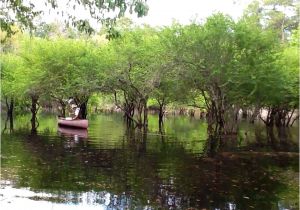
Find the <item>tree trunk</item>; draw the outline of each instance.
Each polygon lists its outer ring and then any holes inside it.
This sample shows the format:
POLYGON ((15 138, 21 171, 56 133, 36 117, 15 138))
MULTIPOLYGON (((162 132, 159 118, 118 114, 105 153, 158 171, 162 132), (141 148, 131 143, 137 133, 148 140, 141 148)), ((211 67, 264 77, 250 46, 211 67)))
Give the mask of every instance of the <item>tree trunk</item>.
POLYGON ((250 118, 250 123, 254 124, 255 120, 259 114, 260 107, 257 105, 256 105, 250 118))
POLYGON ((137 126, 140 127, 142 126, 143 122, 142 118, 143 108, 143 102, 142 104, 140 100, 137 106, 137 126))
POLYGON ((143 121, 145 122, 143 124, 146 128, 148 125, 148 111, 147 102, 147 98, 146 100, 145 98, 143 107, 144 111, 144 117, 143 121))
POLYGON ((267 127, 273 127, 277 111, 277 109, 273 107, 269 107, 268 110, 267 117, 265 121, 261 116, 261 118, 267 127))
POLYGON ((163 123, 164 109, 164 104, 163 103, 159 103, 159 114, 158 112, 159 120, 159 125, 161 126, 163 123))
POLYGON ((38 106, 38 98, 40 97, 36 96, 31 96, 31 111, 32 115, 31 122, 31 131, 32 133, 36 133, 37 131, 38 124, 36 115, 38 111, 39 107, 38 106))
POLYGON ((237 134, 238 126, 238 121, 239 107, 235 106, 236 105, 231 105, 226 108, 223 114, 223 119, 224 117, 223 124, 223 133, 226 135, 235 135, 237 134))
POLYGON ((289 126, 295 110, 295 108, 293 108, 291 114, 290 115, 288 114, 287 122, 286 123, 286 127, 288 127, 289 126))
POLYGON ((267 125, 267 126, 272 127, 274 125, 275 121, 276 113, 277 113, 277 109, 275 108, 271 108, 271 113, 270 111, 269 119, 267 125))
POLYGON ((130 103, 126 102, 124 104, 124 117, 126 120, 127 124, 131 124, 134 114, 134 111, 135 107, 133 103, 131 101, 130 103))
POLYGON ((9 118, 10 124, 10 132, 12 132, 14 128, 14 124, 13 117, 11 117, 9 118))
POLYGON ((278 146, 278 144, 277 146, 278 142, 274 134, 274 130, 273 127, 266 127, 267 135, 267 139, 271 147, 276 150, 278 146))
POLYGON ((79 119, 86 119, 87 117, 87 106, 88 100, 86 100, 86 101, 80 104, 80 111, 78 117, 79 115, 79 119))
POLYGON ((65 118, 66 116, 66 104, 62 101, 64 100, 60 100, 60 102, 59 102, 61 106, 61 116, 65 118))
POLYGON ((299 120, 299 113, 293 120, 291 124, 290 123, 290 127, 292 127, 295 121, 298 120, 299 120))
POLYGON ((157 101, 159 105, 158 116, 159 122, 159 126, 160 130, 163 124, 163 119, 165 112, 165 99, 164 98, 162 99, 163 100, 157 99, 157 101))
POLYGON ((7 97, 5 98, 7 110, 7 117, 10 119, 14 118, 13 117, 14 104, 14 100, 11 96, 10 101, 11 102, 8 102, 8 98, 7 97))
POLYGON ((238 126, 238 113, 239 107, 227 103, 224 96, 223 96, 220 88, 216 86, 216 87, 211 90, 210 95, 210 99, 208 99, 203 95, 205 99, 206 103, 208 107, 207 119, 208 127, 208 135, 215 136, 216 136, 216 132, 221 136, 235 135, 237 134, 238 126))
POLYGON ((190 117, 194 117, 195 115, 195 110, 194 109, 190 109, 189 112, 190 117))
POLYGON ((179 115, 184 115, 185 113, 185 108, 180 108, 179 111, 179 115))
POLYGON ((10 119, 13 119, 13 115, 14 105, 14 100, 12 97, 10 101, 9 115, 10 119))

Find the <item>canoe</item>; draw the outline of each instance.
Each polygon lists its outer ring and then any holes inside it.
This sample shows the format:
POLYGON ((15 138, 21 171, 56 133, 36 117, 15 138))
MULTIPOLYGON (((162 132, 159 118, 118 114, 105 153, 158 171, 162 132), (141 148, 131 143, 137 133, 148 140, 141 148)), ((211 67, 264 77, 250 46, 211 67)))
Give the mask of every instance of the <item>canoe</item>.
POLYGON ((73 127, 76 128, 80 128, 87 129, 88 127, 88 120, 84 119, 67 120, 64 118, 58 118, 58 125, 65 126, 73 127))

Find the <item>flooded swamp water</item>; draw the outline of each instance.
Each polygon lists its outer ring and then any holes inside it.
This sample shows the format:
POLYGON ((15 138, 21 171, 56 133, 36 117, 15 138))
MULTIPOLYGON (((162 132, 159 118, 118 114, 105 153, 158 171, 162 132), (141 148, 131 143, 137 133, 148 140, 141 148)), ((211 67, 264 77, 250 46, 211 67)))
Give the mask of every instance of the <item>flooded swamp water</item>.
POLYGON ((245 210, 249 209, 262 210, 286 210, 299 209, 299 156, 298 127, 278 130, 274 128, 272 133, 266 131, 265 126, 242 123, 237 138, 216 144, 207 139, 206 131, 207 123, 195 118, 175 116, 166 118, 163 129, 159 130, 156 116, 149 116, 149 127, 147 133, 138 130, 128 129, 124 123, 121 115, 112 114, 90 115, 88 130, 82 130, 58 127, 55 115, 39 114, 38 134, 30 134, 30 115, 17 116, 14 121, 14 130, 4 129, 5 122, 2 122, 1 155, 1 172, 0 205, 1 209, 25 210, 72 209, 180 209, 245 210))

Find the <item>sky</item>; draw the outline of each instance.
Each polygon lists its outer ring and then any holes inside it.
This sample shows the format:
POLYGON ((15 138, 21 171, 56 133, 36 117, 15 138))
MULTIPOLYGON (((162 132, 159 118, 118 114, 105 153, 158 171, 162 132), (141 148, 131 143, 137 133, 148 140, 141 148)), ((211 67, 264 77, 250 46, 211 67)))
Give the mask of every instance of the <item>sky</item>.
MULTIPOLYGON (((149 11, 147 16, 142 18, 137 18, 137 15, 135 14, 129 16, 135 23, 140 24, 148 24, 152 26, 166 26, 171 25, 174 20, 182 24, 188 24, 191 20, 204 21, 206 18, 214 13, 221 12, 230 15, 232 18, 237 19, 242 15, 243 11, 246 7, 252 0, 148 0, 147 3, 149 7, 149 11)), ((56 14, 56 11, 50 13, 46 11, 42 19, 48 23, 56 21, 61 20, 61 16, 56 14)), ((89 16, 87 12, 79 8, 74 11, 72 7, 67 10, 77 16, 85 18, 89 16)), ((58 0, 59 8, 66 9, 66 0, 58 0)), ((36 1, 35 4, 39 9, 44 7, 44 1, 36 1)), ((91 24, 94 28, 97 24, 95 20, 90 20, 91 24)))
POLYGON ((185 1, 177 0, 148 0, 149 12, 147 16, 142 18, 134 18, 134 21, 138 23, 145 23, 149 24, 153 26, 158 26, 171 25, 173 20, 177 20, 180 24, 188 24, 191 20, 196 19, 200 21, 213 14, 217 12, 221 12, 225 14, 228 14, 235 19, 241 16, 243 11, 246 7, 252 0, 183 0, 185 1))

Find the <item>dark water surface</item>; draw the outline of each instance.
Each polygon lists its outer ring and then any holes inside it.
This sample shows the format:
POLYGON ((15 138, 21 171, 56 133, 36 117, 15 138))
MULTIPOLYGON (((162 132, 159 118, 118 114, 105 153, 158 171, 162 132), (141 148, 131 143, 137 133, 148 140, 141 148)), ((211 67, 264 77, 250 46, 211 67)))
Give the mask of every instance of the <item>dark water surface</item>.
MULTIPOLYGON (((53 209, 204 209, 244 210, 248 209, 267 210, 299 209, 298 196, 299 176, 298 127, 287 130, 278 130, 274 128, 273 132, 267 132, 263 126, 242 123, 240 132, 237 138, 229 140, 217 144, 207 140, 205 122, 187 117, 168 117, 165 123, 163 131, 159 132, 156 116, 150 116, 149 123, 149 130, 146 134, 137 130, 127 129, 120 115, 92 115, 89 120, 90 125, 88 131, 57 127, 55 115, 40 114, 38 134, 30 134, 30 115, 20 116, 15 119, 13 132, 8 129, 2 133, 1 147, 1 177, 0 200, 1 209, 27 210, 38 209, 44 210, 53 209)), ((2 121, 2 131, 5 126, 2 121)))

